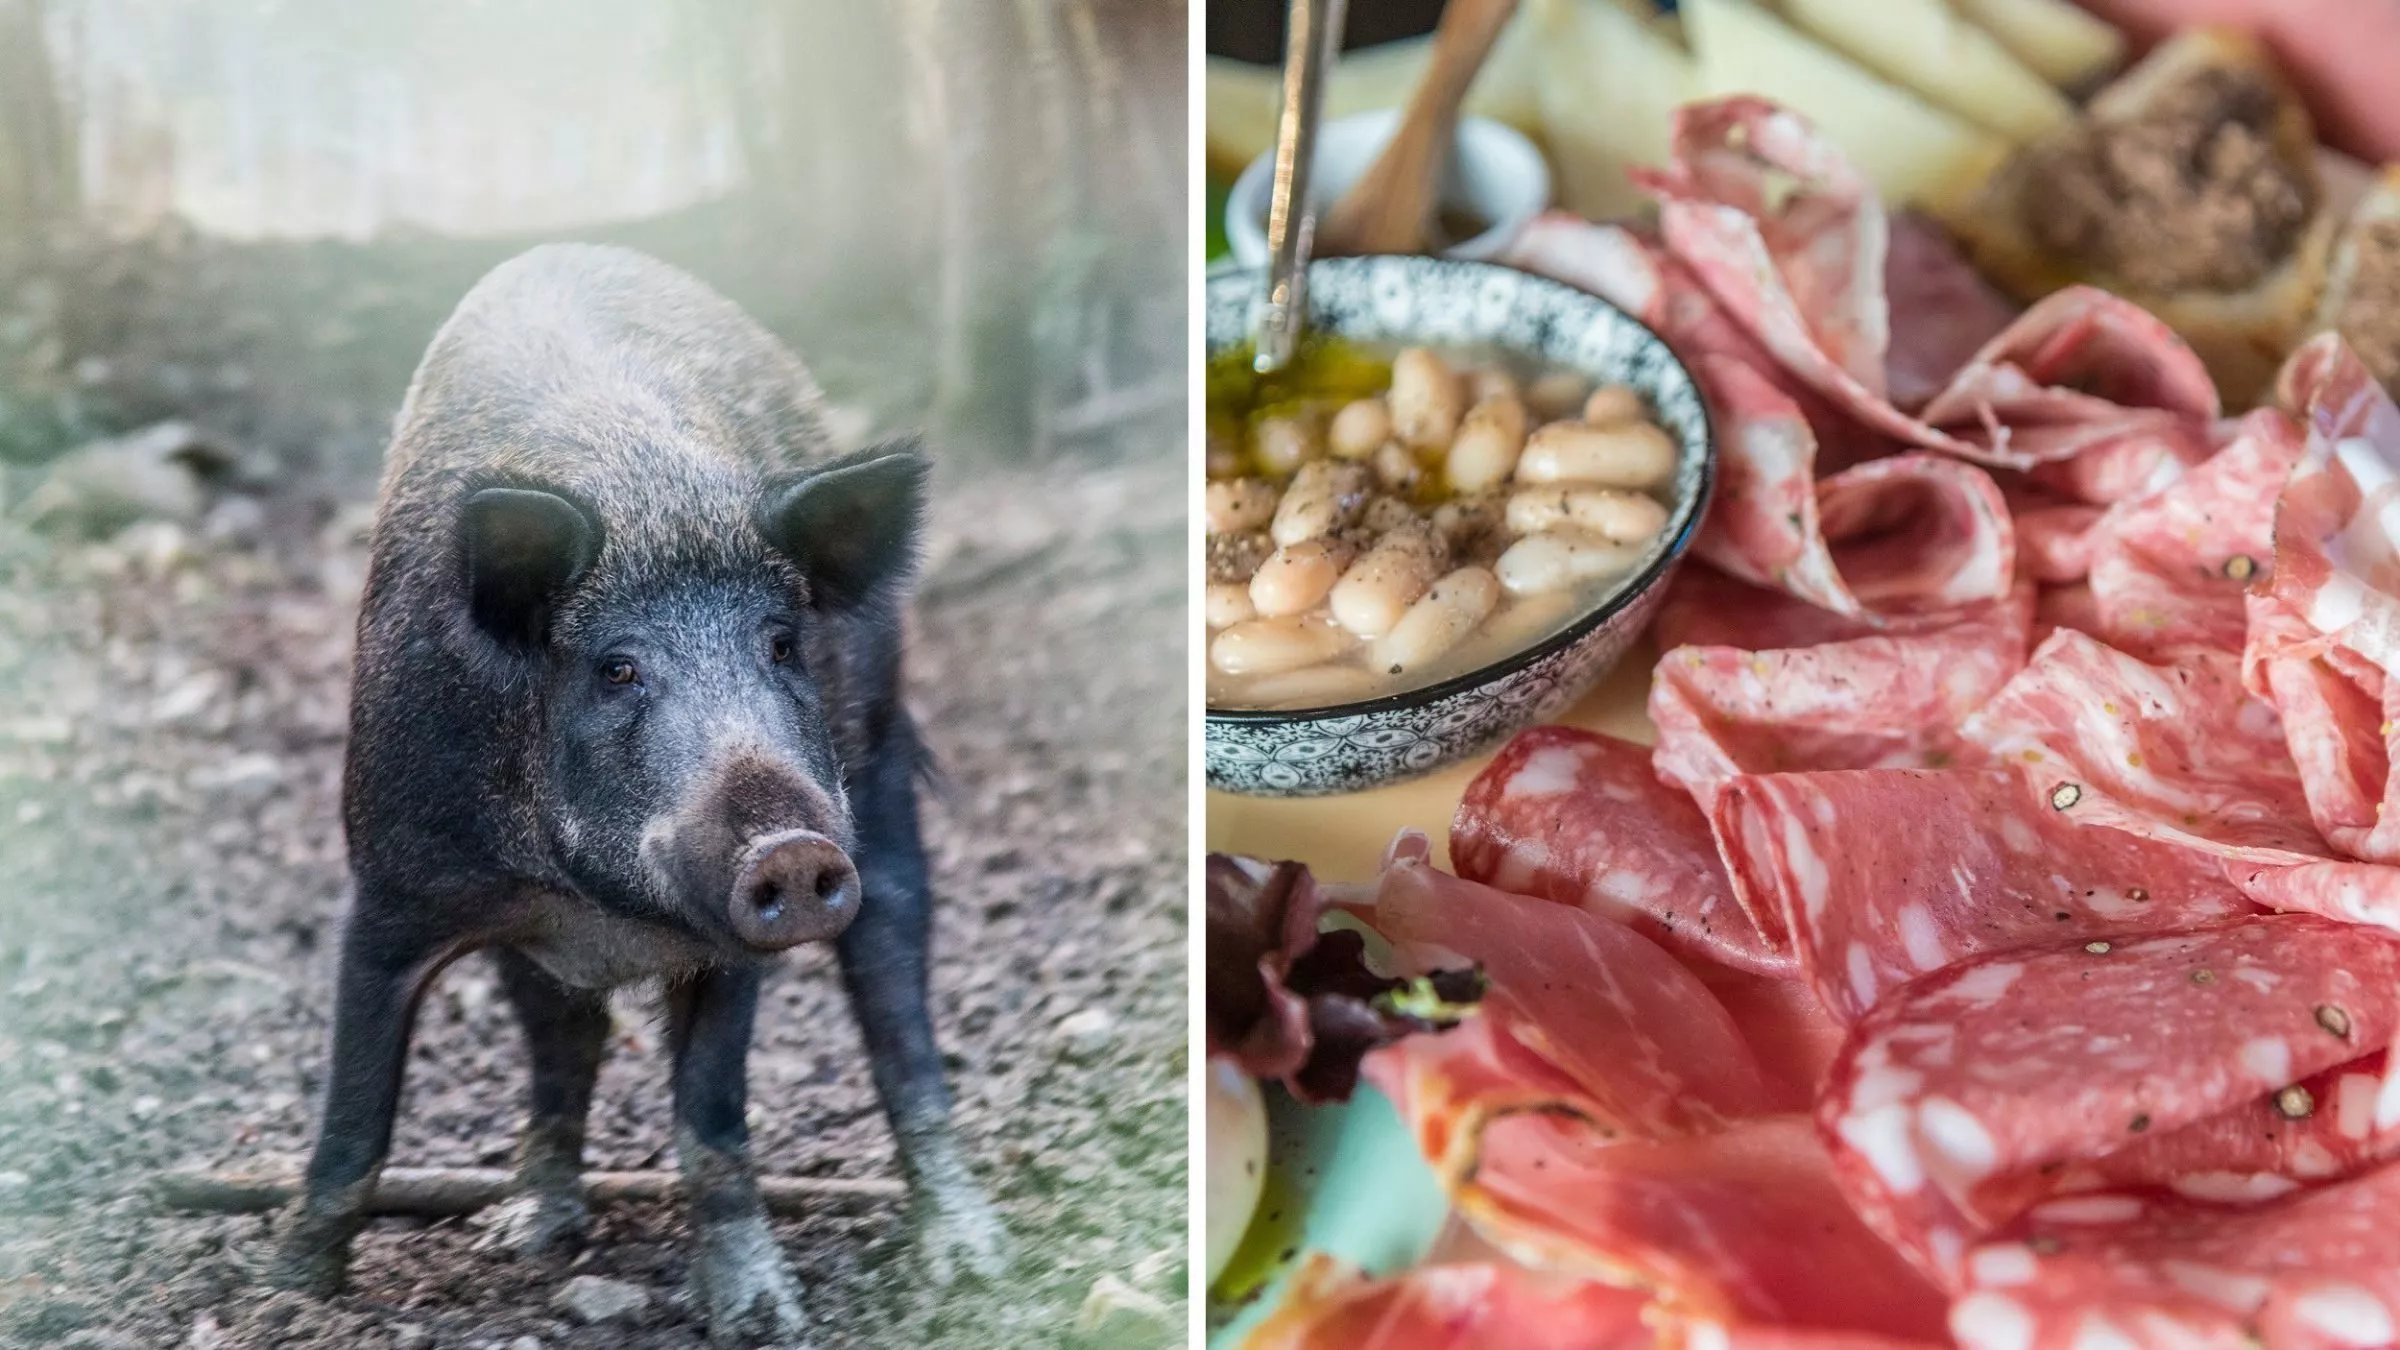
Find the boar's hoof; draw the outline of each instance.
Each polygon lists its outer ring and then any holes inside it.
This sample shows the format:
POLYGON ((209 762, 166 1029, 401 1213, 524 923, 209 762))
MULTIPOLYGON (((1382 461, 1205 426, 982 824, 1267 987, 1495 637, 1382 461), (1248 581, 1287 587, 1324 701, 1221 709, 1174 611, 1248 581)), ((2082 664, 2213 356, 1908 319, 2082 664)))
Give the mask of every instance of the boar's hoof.
POLYGON ((936 1286, 948 1286, 963 1272, 989 1281, 1005 1273, 1009 1259, 1007 1234, 989 1200, 970 1182, 960 1182, 923 1193, 913 1207, 915 1240, 929 1278, 936 1286))
POLYGON ((754 1214, 697 1225, 690 1270, 694 1302, 707 1319, 710 1341, 718 1346, 768 1342, 781 1346, 799 1343, 807 1324, 801 1310, 800 1285, 763 1215, 754 1214))
POLYGON ((296 1225, 285 1235, 266 1271, 266 1281, 274 1287, 322 1299, 337 1296, 344 1287, 349 1259, 349 1242, 358 1225, 354 1222, 328 1222, 328 1216, 302 1214, 296 1225))
POLYGON ((494 1209, 490 1227, 478 1247, 487 1247, 502 1255, 530 1260, 573 1251, 582 1246, 590 1210, 577 1188, 542 1187, 518 1194, 494 1209))

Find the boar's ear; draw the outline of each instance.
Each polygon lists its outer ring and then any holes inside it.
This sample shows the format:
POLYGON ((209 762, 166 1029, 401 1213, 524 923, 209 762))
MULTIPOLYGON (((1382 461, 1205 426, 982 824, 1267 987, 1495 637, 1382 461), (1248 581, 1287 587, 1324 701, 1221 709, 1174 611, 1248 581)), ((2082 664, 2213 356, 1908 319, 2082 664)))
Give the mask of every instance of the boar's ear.
POLYGON ((808 579, 817 605, 841 608, 858 606, 905 580, 916 558, 930 464, 912 438, 873 446, 771 484, 762 509, 761 527, 768 540, 797 564, 808 579))
POLYGON ((581 508, 554 493, 514 488, 488 488, 475 492, 465 503, 462 527, 473 617, 479 626, 501 641, 531 645, 543 640, 553 598, 592 562, 599 551, 599 525, 581 508))

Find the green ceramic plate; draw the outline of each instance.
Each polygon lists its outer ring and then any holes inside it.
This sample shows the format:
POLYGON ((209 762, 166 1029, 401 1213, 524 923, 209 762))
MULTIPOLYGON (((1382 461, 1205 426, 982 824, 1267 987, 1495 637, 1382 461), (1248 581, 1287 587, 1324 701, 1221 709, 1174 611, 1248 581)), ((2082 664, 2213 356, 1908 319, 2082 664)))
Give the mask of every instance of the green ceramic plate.
POLYGON ((1448 1211, 1443 1192, 1387 1098, 1363 1085, 1347 1105, 1313 1108, 1300 1105, 1276 1087, 1267 1088, 1271 1167, 1257 1215, 1210 1300, 1210 1350, 1232 1350, 1277 1303, 1292 1269, 1306 1252, 1326 1252, 1381 1276, 1421 1262, 1441 1230, 1448 1211), (1236 1302, 1219 1304, 1216 1290, 1236 1294, 1236 1302))

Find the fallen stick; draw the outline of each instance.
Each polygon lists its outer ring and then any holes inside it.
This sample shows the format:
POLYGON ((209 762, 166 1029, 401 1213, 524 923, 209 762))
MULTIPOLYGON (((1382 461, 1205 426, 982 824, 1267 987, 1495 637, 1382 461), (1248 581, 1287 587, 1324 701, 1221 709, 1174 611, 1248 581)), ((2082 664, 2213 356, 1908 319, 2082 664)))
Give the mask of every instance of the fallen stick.
MULTIPOLYGON (((511 1195, 511 1172, 501 1168, 389 1168, 384 1169, 368 1207, 370 1213, 435 1217, 464 1215, 500 1202, 511 1195)), ((175 1171, 156 1174, 149 1189, 164 1208, 201 1213, 258 1213, 280 1208, 300 1194, 301 1178, 297 1170, 175 1171)), ((757 1184, 771 1214, 802 1214, 831 1202, 855 1199, 885 1200, 903 1197, 907 1187, 899 1180, 760 1176, 757 1184)), ((673 1199, 679 1192, 679 1174, 662 1170, 584 1173, 585 1193, 594 1206, 673 1199)))

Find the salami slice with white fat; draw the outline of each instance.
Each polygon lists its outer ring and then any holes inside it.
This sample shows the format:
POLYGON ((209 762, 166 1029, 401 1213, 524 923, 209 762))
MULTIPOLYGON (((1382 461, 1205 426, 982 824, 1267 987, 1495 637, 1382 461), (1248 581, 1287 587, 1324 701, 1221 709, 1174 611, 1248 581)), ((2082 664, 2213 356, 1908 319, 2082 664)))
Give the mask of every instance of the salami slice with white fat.
POLYGON ((1963 959, 2012 948, 2194 927, 2253 912, 2209 856, 2110 830, 2083 827, 2032 800, 2014 769, 2002 768, 1940 772, 1885 770, 1783 774, 1737 778, 1724 786, 1711 816, 1738 896, 1747 910, 1777 914, 1821 1003, 1843 1022, 1859 1019, 1892 989, 1963 959))
MULTIPOLYGON (((2400 817, 2388 809, 2400 796, 2400 691, 2388 677, 2400 660, 2400 549, 2386 520, 2400 472, 2400 412, 2347 347, 2328 336, 2296 353, 2283 374, 2284 392, 2304 409, 2307 441, 2276 506, 2273 574, 2251 597, 2244 671, 2249 688, 2278 708, 2315 825, 2334 851, 2371 863, 2400 863, 2400 817)), ((2325 873, 2309 879, 2285 878, 2276 884, 2288 894, 2330 895, 2325 873)), ((2348 890, 2385 883, 2344 871, 2341 883, 2348 890)))
POLYGON ((2286 414, 2263 408, 2239 421, 2223 448, 2158 492, 2117 504, 2094 528, 2089 577, 2103 639, 2121 650, 2146 659, 2161 659, 2181 647, 2197 646, 2239 653, 2248 636, 2246 590, 2266 580, 2273 565, 2275 503, 2300 449, 2297 431, 2286 414))
POLYGON ((1752 367, 1734 358, 1703 355, 1697 373, 1710 398, 1722 449, 1717 494, 1695 552, 1732 576, 1790 593, 1839 614, 1856 617, 1941 610, 2007 594, 2013 578, 2015 543, 2007 506, 1987 473, 1972 465, 1924 453, 1873 459, 1820 480, 1815 477, 1816 435, 1798 404, 1752 367))
POLYGON ((1512 739, 1467 788, 1451 825, 1450 855, 1460 876, 1515 893, 1576 905, 1625 924, 1673 952, 1750 971, 1781 976, 1797 973, 1789 953, 1767 940, 1733 898, 1707 822, 1686 795, 1662 783, 1651 770, 1649 748, 1574 728, 1549 726, 1532 728, 1512 739))
POLYGON ((1707 810, 1722 782, 1741 774, 1870 767, 1950 767, 1975 750, 1958 738, 1960 723, 2002 689, 2023 665, 2032 615, 2033 587, 2022 583, 2008 599, 1967 607, 1947 622, 1926 621, 1903 633, 1881 633, 1773 650, 1685 646, 1664 653, 1654 672, 1648 712, 1660 735, 1653 761, 1660 776, 1688 790, 1707 810))
POLYGON ((2400 1342, 2400 1228, 2400 1165, 2387 1165, 2346 1181, 2300 1192, 2271 1204, 2238 1211, 2153 1192, 2099 1193, 2052 1201, 1975 1248, 1962 1263, 1963 1292, 1951 1309, 1948 1328, 1965 1350, 2066 1350, 2101 1345, 2267 1346, 2297 1350, 2358 1350, 2400 1342))
MULTIPOLYGON (((2165 324, 2130 303, 2091 288, 2072 287, 2047 297, 1991 338, 1912 415, 1891 402, 1889 308, 1884 289, 1888 226, 1881 207, 1843 157, 1802 118, 1758 98, 1736 97, 1684 106, 1677 112, 1670 161, 1663 169, 1638 171, 1636 180, 1660 200, 1660 228, 1667 247, 1781 366, 1877 433, 1991 466, 2021 469, 2068 460, 2142 432, 2171 436, 2175 428, 2215 418, 2217 393, 2198 357, 2165 324)), ((2164 472, 2174 457, 2167 440, 2143 448, 2164 472)))
POLYGON ((1969 721, 1962 734, 1997 761, 2021 767, 2039 800, 2082 825, 2102 825, 2235 859, 2268 864, 2304 863, 2323 856, 2275 711, 2242 688, 2238 656, 2188 649, 2171 666, 2147 663, 2073 630, 2052 632, 2019 674, 1969 721))
POLYGON ((2191 932, 1999 954, 1958 963, 1888 996, 1860 1022, 1834 1069, 1818 1113, 1845 1189, 1868 1222, 1956 1288, 1968 1245, 2011 1218, 2071 1166, 2283 1093, 2297 1082, 2386 1046, 2400 1012, 2400 936, 2302 915, 2267 915, 2191 932))

